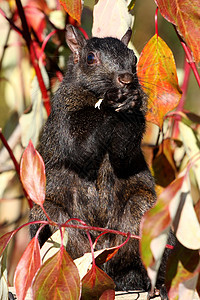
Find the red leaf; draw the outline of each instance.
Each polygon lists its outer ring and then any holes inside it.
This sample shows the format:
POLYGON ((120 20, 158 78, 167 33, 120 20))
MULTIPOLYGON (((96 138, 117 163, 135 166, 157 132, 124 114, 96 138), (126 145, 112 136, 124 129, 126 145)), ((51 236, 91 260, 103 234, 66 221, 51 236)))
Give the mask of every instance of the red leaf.
MULTIPOLYGON (((28 0, 25 6, 23 7, 29 29, 33 28, 34 32, 36 33, 38 38, 40 42, 42 42, 44 38, 44 34, 43 33, 46 26, 46 15, 49 15, 50 11, 50 10, 45 0, 28 0)), ((18 13, 16 13, 14 18, 18 18, 18 13)))
POLYGON ((107 290, 104 292, 103 293, 99 299, 100 300, 114 300, 115 298, 115 291, 113 290, 107 290))
POLYGON ((55 299, 53 300, 59 299, 74 300, 79 299, 80 295, 80 278, 76 267, 72 259, 62 246, 60 250, 53 256, 46 261, 42 266, 36 276, 32 287, 33 293, 33 298, 36 299, 55 299))
POLYGON ((40 249, 38 240, 35 236, 30 242, 27 247, 22 256, 17 266, 15 273, 14 283, 16 291, 17 299, 21 300, 25 299, 26 294, 38 269, 40 268, 41 264, 40 249))
POLYGON ((20 175, 22 183, 27 193, 34 202, 39 205, 42 206, 44 202, 45 198, 45 188, 46 184, 45 169, 44 163, 41 156, 40 155, 34 147, 31 141, 30 141, 28 146, 24 152, 22 156, 20 168, 20 175))
POLYGON ((113 247, 111 248, 106 248, 95 258, 95 262, 97 265, 101 265, 108 261, 109 260, 118 252, 119 248, 120 247, 113 247))
POLYGON ((177 106, 181 98, 181 91, 179 87, 178 82, 175 63, 174 60, 173 55, 170 49, 162 39, 158 36, 154 35, 144 48, 140 56, 137 68, 138 68, 138 77, 141 84, 145 92, 149 98, 148 107, 147 120, 152 122, 156 124, 162 128, 163 119, 166 114, 177 106))
MULTIPOLYGON (((97 299, 107 290, 112 290, 116 287, 113 281, 106 273, 96 266, 93 266, 84 277, 82 281, 82 295, 81 299, 84 300, 97 299)), ((105 299, 107 298, 103 298, 101 299, 105 299)))
POLYGON ((196 62, 200 62, 200 50, 199 52, 200 46, 200 1, 198 0, 154 0, 158 6, 163 17, 176 26, 179 33, 183 38, 192 51, 196 62))
POLYGON ((49 9, 45 1, 43 0, 39 0, 41 1, 29 1, 28 3, 24 8, 24 10, 29 27, 32 27, 36 33, 41 43, 43 41, 44 37, 43 33, 46 26, 46 18, 44 13, 46 13, 48 16, 49 10, 49 9))
POLYGON ((13 236, 15 232, 16 231, 11 231, 13 232, 9 232, 2 236, 1 235, 0 242, 0 258, 7 245, 13 236))
POLYGON ((67 13, 80 24, 81 22, 81 17, 82 7, 81 0, 59 0, 59 1, 64 8, 67 13))

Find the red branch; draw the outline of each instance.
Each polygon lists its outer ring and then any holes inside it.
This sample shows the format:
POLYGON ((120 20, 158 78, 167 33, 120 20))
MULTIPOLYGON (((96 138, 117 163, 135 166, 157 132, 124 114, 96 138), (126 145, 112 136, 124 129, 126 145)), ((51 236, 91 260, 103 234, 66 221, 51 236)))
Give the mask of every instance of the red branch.
POLYGON ((46 110, 48 115, 50 114, 50 103, 48 94, 43 79, 40 68, 39 67, 38 62, 35 51, 34 47, 29 30, 26 18, 23 7, 21 3, 21 0, 16 0, 16 3, 19 15, 22 23, 23 31, 23 36, 25 40, 30 53, 30 56, 32 64, 35 70, 38 81, 42 95, 44 106, 46 110))
POLYGON ((189 80, 190 73, 191 69, 189 64, 187 60, 188 59, 185 59, 184 72, 184 78, 183 83, 181 88, 182 92, 182 96, 180 101, 178 105, 176 110, 179 111, 183 111, 185 101, 186 97, 187 91, 189 80))
POLYGON ((23 36, 23 32, 16 26, 12 20, 7 17, 4 11, 0 8, 0 13, 9 23, 12 28, 21 35, 23 36))
POLYGON ((14 164, 16 171, 18 175, 19 177, 20 175, 20 167, 13 153, 13 152, 7 142, 3 134, 2 135, 2 130, 0 127, 0 138, 3 144, 7 150, 14 164))
POLYGON ((191 51, 187 45, 183 40, 179 34, 177 30, 175 25, 174 24, 174 28, 180 41, 185 53, 186 57, 187 61, 188 59, 188 64, 189 64, 193 72, 199 86, 200 88, 200 76, 197 70, 196 64, 195 63, 193 59, 191 51))
POLYGON ((189 64, 191 68, 192 69, 196 79, 199 86, 200 88, 200 76, 197 70, 197 68, 192 56, 191 52, 189 48, 186 44, 185 42, 181 41, 181 44, 184 50, 189 64))
MULTIPOLYGON (((65 222, 64 224, 58 225, 56 226, 71 228, 80 229, 88 231, 95 231, 107 233, 115 234, 127 237, 127 239, 123 244, 125 244, 128 240, 130 238, 132 238, 140 240, 141 238, 140 236, 134 235, 129 233, 129 232, 127 233, 115 230, 106 228, 96 227, 85 225, 68 224, 69 221, 75 220, 79 221, 79 219, 72 218, 65 222)), ((48 225, 50 223, 47 221, 33 221, 22 225, 21 228, 27 225, 35 224, 39 224, 39 223, 48 225)), ((167 243, 166 248, 173 249, 173 246, 168 244, 167 243)), ((121 245, 118 246, 121 247, 121 245)))
MULTIPOLYGON (((0 139, 1 139, 3 144, 7 150, 14 164, 15 168, 16 171, 19 178, 20 180, 20 168, 19 164, 16 159, 13 153, 13 152, 7 142, 3 134, 2 135, 2 131, 0 128, 0 139)), ((28 201, 30 209, 31 208, 33 207, 32 201, 27 193, 23 187, 23 184, 22 186, 23 190, 26 197, 28 201)))
MULTIPOLYGON (((89 231, 86 231, 89 241, 90 244, 92 257, 93 265, 94 271, 95 269, 96 264, 95 263, 94 250, 91 237, 89 231)), ((80 223, 84 226, 87 226, 87 224, 80 219, 76 218, 70 218, 72 219, 68 219, 65 223, 65 225, 71 221, 76 221, 80 223)))
POLYGON ((50 113, 50 102, 46 87, 45 86, 41 72, 41 70, 40 70, 36 56, 34 47, 32 43, 30 45, 30 55, 32 64, 35 70, 38 81, 42 95, 44 107, 45 107, 48 116, 50 113))

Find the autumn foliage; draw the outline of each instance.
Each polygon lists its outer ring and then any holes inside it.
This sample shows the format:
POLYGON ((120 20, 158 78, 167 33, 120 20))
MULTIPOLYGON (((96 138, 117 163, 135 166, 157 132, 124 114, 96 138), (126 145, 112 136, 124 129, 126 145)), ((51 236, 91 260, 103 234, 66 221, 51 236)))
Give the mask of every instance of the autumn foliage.
MULTIPOLYGON (((69 22, 78 27, 85 36, 88 36, 81 24, 81 16, 84 5, 81 0, 60 0, 52 6, 44 0, 28 0, 23 7, 21 0, 11 1, 1 0, 0 4, 5 3, 6 10, 0 7, 1 18, 9 24, 9 30, 17 34, 20 53, 24 60, 28 58, 29 70, 32 75, 29 98, 30 102, 20 117, 21 132, 20 141, 25 149, 19 165, 1 130, 0 135, 3 144, 8 150, 27 197, 37 205, 40 205, 47 217, 47 221, 38 221, 42 227, 48 224, 58 229, 40 251, 38 240, 38 233, 29 243, 22 255, 15 270, 14 283, 18 299, 25 299, 27 292, 31 287, 33 299, 95 299, 115 299, 115 283, 99 266, 113 257, 119 249, 132 238, 140 239, 140 252, 143 263, 154 286, 164 250, 167 245, 168 232, 172 229, 178 240, 178 246, 174 249, 167 266, 166 283, 169 299, 193 299, 195 289, 200 294, 200 165, 200 116, 183 108, 187 97, 189 76, 192 69, 196 82, 200 87, 200 78, 197 67, 200 62, 200 2, 196 0, 155 0, 157 7, 155 14, 155 33, 146 44, 140 54, 137 67, 137 71, 140 83, 149 99, 147 117, 148 125, 143 147, 155 179, 158 198, 156 205, 144 215, 141 225, 140 236, 136 237, 126 232, 118 232, 110 229, 89 227, 80 220, 71 219, 62 224, 53 222, 46 213, 44 209, 46 178, 44 162, 35 148, 41 127, 50 111, 50 97, 63 77, 64 67, 63 61, 68 55, 65 42, 65 26, 69 22), (158 11, 173 26, 177 36, 177 42, 182 45, 185 55, 182 85, 179 82, 175 60, 171 50, 160 35, 158 23, 158 11), (86 253, 83 257, 73 261, 65 249, 68 237, 67 229, 70 227, 86 231, 91 248, 91 253, 86 253), (99 230, 99 236, 107 232, 124 236, 124 243, 114 248, 109 248, 96 251, 89 234, 90 230, 99 230)), ((134 12, 135 1, 113 0, 99 1, 94 8, 92 35, 101 37, 109 35, 121 38, 128 28, 133 26, 134 20, 130 12, 134 12)), ((0 239, 0 299, 8 289, 5 273, 7 274, 5 254, 8 245, 17 232, 29 224, 24 224, 3 234, 0 239)), ((8 82, 2 70, 5 52, 8 46, 9 34, 0 61, 0 80, 8 82)), ((128 46, 134 48, 134 40, 128 46)))

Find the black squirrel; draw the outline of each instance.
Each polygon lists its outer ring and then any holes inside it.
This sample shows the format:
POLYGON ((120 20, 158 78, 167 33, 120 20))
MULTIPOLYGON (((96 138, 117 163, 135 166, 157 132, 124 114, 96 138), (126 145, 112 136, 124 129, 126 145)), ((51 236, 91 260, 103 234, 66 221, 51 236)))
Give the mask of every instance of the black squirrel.
MULTIPOLYGON (((45 163, 47 180, 45 208, 52 220, 62 223, 71 218, 78 218, 84 221, 87 225, 108 228, 139 235, 139 228, 142 216, 156 202, 156 196, 154 188, 154 181, 144 158, 141 148, 141 142, 145 129, 145 115, 147 108, 147 99, 138 81, 136 70, 136 57, 133 51, 127 47, 132 31, 128 30, 121 40, 109 37, 85 39, 72 25, 68 25, 66 33, 67 43, 72 52, 64 79, 51 102, 52 108, 51 113, 42 131, 38 149, 45 163), (95 106, 100 99, 102 101, 99 108, 95 106)), ((132 239, 110 260, 102 267, 113 279, 118 290, 125 290, 142 289, 150 292, 150 281, 139 257, 139 246, 137 240, 132 239)), ((66 249, 73 259, 77 258, 90 251, 90 247, 85 230, 69 229, 69 241, 66 249)), ((99 240, 97 246, 101 249, 118 245, 124 241, 123 237, 119 235, 104 234, 99 240)), ((156 286, 160 291, 161 299, 168 299, 164 285, 164 271, 160 271, 156 286)), ((31 212, 30 220, 37 220, 46 219, 39 206, 34 206, 31 212)), ((39 236, 40 246, 44 243, 51 234, 50 228, 46 226, 39 236)), ((35 235, 39 225, 31 225, 31 237, 35 235)), ((94 240, 100 233, 92 231, 91 235, 94 240)))

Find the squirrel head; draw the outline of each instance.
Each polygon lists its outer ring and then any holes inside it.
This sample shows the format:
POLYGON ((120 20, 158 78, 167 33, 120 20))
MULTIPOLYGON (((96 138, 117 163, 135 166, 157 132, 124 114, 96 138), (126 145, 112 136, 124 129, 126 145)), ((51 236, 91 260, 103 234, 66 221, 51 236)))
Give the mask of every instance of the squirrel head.
POLYGON ((141 107, 142 105, 142 91, 139 84, 136 69, 137 59, 133 51, 128 48, 127 46, 131 36, 132 31, 129 29, 121 40, 112 37, 100 38, 93 37, 87 41, 80 32, 76 30, 76 28, 71 25, 67 25, 66 32, 66 40, 68 45, 72 52, 73 59, 69 59, 68 68, 68 80, 75 83, 85 90, 86 90, 94 94, 97 99, 114 98, 119 101, 132 93, 135 97, 136 103, 138 98, 141 107))

